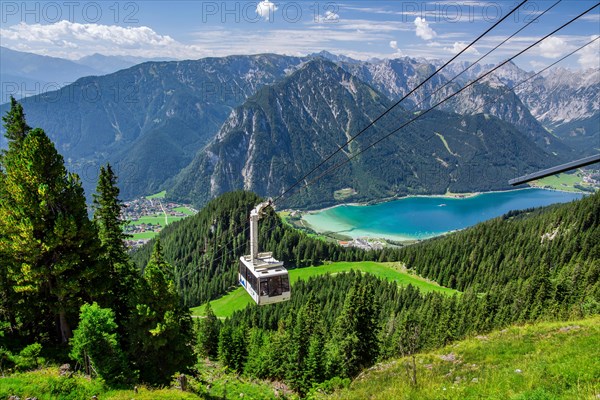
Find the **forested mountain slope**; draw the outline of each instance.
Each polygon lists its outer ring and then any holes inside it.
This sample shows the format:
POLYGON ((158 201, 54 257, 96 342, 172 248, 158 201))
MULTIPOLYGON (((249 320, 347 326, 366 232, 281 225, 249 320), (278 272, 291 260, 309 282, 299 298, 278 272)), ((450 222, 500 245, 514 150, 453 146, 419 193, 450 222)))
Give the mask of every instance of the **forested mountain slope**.
MULTIPOLYGON (((111 162, 119 175, 121 191, 124 198, 155 193, 164 182, 185 167, 192 159, 197 150, 211 140, 233 107, 237 106, 263 86, 277 81, 302 61, 298 57, 268 55, 236 56, 176 62, 148 62, 104 76, 85 77, 59 90, 23 99, 22 104, 30 125, 44 127, 69 164, 68 168, 80 174, 86 192, 89 196, 93 191, 100 165, 111 162)), ((8 109, 8 105, 1 105, 0 112, 3 116, 8 109)))

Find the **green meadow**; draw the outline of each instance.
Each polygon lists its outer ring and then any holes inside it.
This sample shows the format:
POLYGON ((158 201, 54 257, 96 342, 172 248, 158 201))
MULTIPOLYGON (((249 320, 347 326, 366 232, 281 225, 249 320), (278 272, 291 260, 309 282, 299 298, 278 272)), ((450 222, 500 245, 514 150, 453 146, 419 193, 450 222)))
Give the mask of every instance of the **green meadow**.
MULTIPOLYGON (((334 274, 346 272, 354 270, 372 274, 403 286, 412 285, 424 292, 438 291, 450 295, 458 292, 452 289, 444 287, 413 274, 409 272, 398 263, 382 263, 366 261, 367 262, 338 262, 311 267, 301 268, 289 270, 290 280, 292 285, 300 279, 307 281, 310 277, 327 274, 334 274)), ((211 301, 211 306, 215 314, 219 317, 227 317, 232 315, 234 311, 243 309, 248 305, 252 303, 252 300, 242 287, 238 288, 218 299, 211 301)), ((204 316, 204 305, 190 309, 193 315, 198 316, 204 316)))
POLYGON ((572 192, 580 192, 582 191, 576 188, 575 189, 575 185, 584 185, 581 173, 577 172, 578 173, 566 174, 566 173, 550 176, 536 181, 531 185, 537 187, 542 187, 572 192))

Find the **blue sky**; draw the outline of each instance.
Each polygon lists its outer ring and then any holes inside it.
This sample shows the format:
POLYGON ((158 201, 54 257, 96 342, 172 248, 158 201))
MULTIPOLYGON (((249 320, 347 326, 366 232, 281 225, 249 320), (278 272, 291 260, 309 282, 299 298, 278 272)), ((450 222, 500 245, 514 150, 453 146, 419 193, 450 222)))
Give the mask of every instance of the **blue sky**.
MULTIPOLYGON (((270 1, 106 1, 88 2, 68 1, 40 2, 2 1, 0 44, 13 49, 72 59, 92 54, 123 55, 188 59, 235 54, 252 54, 269 52, 293 55, 303 55, 324 50, 360 59, 379 58, 394 58, 403 56, 448 59, 513 8, 518 1, 270 1)), ((515 61, 527 70, 539 69, 600 34, 600 6, 592 12, 515 61)), ((597 2, 582 0, 564 0, 484 61, 491 63, 502 61, 597 2)), ((554 4, 556 0, 529 2, 495 29, 461 59, 467 60, 475 59, 554 4)), ((600 40, 563 64, 571 68, 600 68, 600 40)))

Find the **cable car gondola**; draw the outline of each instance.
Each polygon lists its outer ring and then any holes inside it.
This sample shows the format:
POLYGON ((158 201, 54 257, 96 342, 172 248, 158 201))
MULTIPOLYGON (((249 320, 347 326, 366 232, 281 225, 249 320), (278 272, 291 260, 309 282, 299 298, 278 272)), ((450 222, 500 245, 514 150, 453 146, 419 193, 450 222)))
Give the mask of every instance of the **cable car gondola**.
POLYGON ((291 291, 287 269, 283 266, 283 262, 277 260, 273 257, 271 252, 258 253, 258 220, 262 217, 263 210, 272 204, 272 199, 259 204, 250 212, 250 255, 245 255, 240 258, 238 280, 255 302, 259 305, 271 304, 289 300, 291 297, 291 291))

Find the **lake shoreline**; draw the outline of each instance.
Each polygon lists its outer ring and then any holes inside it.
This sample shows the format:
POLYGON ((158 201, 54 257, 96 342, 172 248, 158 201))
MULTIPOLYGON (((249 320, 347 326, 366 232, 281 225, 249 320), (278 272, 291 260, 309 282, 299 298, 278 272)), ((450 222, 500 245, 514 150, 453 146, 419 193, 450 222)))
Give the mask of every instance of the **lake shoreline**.
POLYGON ((394 197, 377 200, 362 202, 343 203, 330 206, 321 209, 307 210, 300 210, 286 209, 281 212, 298 212, 302 215, 307 214, 316 214, 339 207, 350 206, 369 206, 382 204, 394 201, 417 198, 427 198, 466 199, 476 197, 481 195, 499 193, 507 193, 530 190, 541 190, 571 194, 575 193, 584 195, 589 194, 583 191, 579 192, 575 192, 564 190, 544 188, 542 187, 526 187, 528 188, 523 188, 504 190, 498 190, 479 192, 451 193, 441 194, 410 195, 399 197, 394 197))
POLYGON ((415 195, 386 199, 377 202, 353 203, 345 203, 317 210, 301 211, 296 215, 303 226, 316 234, 329 237, 342 236, 354 239, 361 238, 390 240, 394 242, 411 242, 425 240, 459 231, 483 221, 498 217, 510 211, 545 206, 551 204, 572 201, 586 194, 553 189, 529 187, 509 190, 465 193, 450 193, 434 195, 415 195), (352 222, 325 218, 325 223, 316 219, 326 214, 353 215, 365 213, 370 214, 366 225, 358 221, 352 222), (404 217, 398 221, 404 221, 404 229, 390 228, 389 220, 397 209, 406 209, 410 210, 408 219, 404 217), (485 206, 479 214, 485 209, 488 216, 484 218, 476 214, 478 209, 470 210, 471 205, 479 205, 497 201, 501 200, 501 204, 505 203, 498 213, 490 212, 490 206, 485 206), (462 216, 459 222, 448 223, 448 218, 456 220, 455 209, 466 214, 471 222, 463 223, 462 216), (429 210, 427 215, 422 214, 420 209, 415 209, 415 204, 424 204, 420 202, 425 201, 429 210), (391 210, 390 217, 378 218, 383 206, 384 210, 391 210), (381 220, 385 227, 381 228, 373 226, 373 221, 381 220), (435 226, 430 222, 421 223, 422 219, 434 221, 430 218, 435 218, 435 226), (375 206, 371 210, 365 206, 375 206), (550 203, 548 198, 556 199, 550 203), (360 211, 353 207, 364 208, 360 211), (456 201, 465 199, 465 203, 456 201), (529 193, 521 196, 520 192, 529 193), (446 218, 446 222, 438 223, 446 218), (431 206, 437 206, 433 211, 431 206), (352 207, 347 209, 341 206, 352 207), (390 204, 388 209, 385 204, 390 204), (444 200, 448 200, 447 205, 444 200), (411 227, 415 227, 414 232, 411 227))

